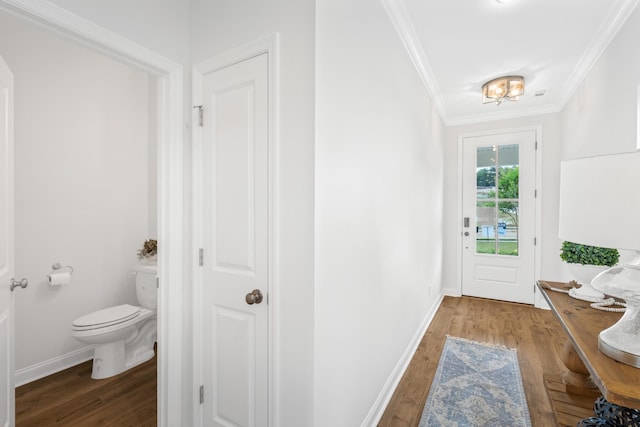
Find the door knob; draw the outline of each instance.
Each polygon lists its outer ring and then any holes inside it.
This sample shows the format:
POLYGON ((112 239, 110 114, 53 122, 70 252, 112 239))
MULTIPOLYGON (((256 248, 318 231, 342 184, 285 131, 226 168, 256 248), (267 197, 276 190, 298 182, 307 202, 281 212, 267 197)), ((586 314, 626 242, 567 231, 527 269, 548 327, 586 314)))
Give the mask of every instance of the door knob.
POLYGON ((12 278, 11 280, 10 291, 12 291, 17 287, 26 288, 28 285, 28 280, 25 278, 19 281, 16 281, 16 280, 12 278))
POLYGON ((464 236, 469 236, 470 234, 467 230, 465 233, 464 231, 464 236))
POLYGON ((263 300, 263 295, 259 289, 254 289, 252 292, 247 294, 245 298, 246 302, 250 305, 255 304, 260 304, 263 300))

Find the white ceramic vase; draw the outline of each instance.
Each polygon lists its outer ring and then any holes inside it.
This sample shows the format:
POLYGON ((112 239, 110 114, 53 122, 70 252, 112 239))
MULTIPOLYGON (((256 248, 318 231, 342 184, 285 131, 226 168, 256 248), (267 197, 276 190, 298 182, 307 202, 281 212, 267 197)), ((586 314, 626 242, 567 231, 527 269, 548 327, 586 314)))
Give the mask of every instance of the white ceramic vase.
POLYGON ((591 281, 600 273, 609 268, 606 266, 602 266, 588 265, 572 263, 566 263, 569 271, 576 281, 582 285, 582 286, 574 291, 575 295, 591 298, 604 298, 604 294, 594 289, 591 285, 591 281))

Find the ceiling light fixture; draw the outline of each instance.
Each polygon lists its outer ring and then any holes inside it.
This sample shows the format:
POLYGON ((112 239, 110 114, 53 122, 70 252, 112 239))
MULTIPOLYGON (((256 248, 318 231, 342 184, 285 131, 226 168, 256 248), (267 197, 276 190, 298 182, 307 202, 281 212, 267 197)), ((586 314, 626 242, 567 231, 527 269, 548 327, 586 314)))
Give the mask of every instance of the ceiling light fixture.
POLYGON ((503 100, 516 101, 524 94, 524 78, 521 76, 504 76, 489 81, 483 84, 482 89, 483 99, 483 103, 496 103, 496 105, 500 105, 503 100))

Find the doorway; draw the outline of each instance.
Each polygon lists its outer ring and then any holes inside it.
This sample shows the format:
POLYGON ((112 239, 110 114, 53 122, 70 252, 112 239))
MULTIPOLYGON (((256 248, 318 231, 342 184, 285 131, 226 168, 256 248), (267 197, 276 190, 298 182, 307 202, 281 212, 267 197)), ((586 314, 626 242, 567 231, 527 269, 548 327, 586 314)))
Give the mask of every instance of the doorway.
POLYGON ((536 199, 536 147, 537 131, 527 130, 462 137, 462 204, 463 208, 462 249, 462 294, 467 295, 530 304, 534 303, 536 199))
POLYGON ((138 305, 132 272, 137 261, 136 254, 146 239, 157 237, 157 166, 155 120, 157 113, 157 80, 146 71, 88 48, 14 15, 0 11, 0 51, 12 68, 15 78, 15 127, 16 141, 14 153, 15 187, 15 271, 30 281, 27 289, 15 291, 15 381, 19 386, 93 357, 92 346, 69 337, 73 320, 92 312, 124 303, 138 305), (46 279, 54 263, 60 263, 72 272, 67 284, 51 287, 46 279))
POLYGON ((159 113, 157 119, 158 142, 158 237, 165 249, 159 253, 159 275, 162 279, 159 289, 158 322, 158 341, 164 343, 159 348, 158 425, 179 425, 183 423, 184 416, 180 402, 191 394, 191 388, 183 377, 183 370, 178 368, 183 360, 184 343, 190 338, 184 336, 182 324, 183 318, 183 289, 180 285, 183 281, 184 232, 183 195, 183 89, 182 66, 147 49, 131 42, 53 4, 43 4, 22 0, 11 1, 11 12, 27 19, 35 19, 48 28, 81 41, 85 45, 115 56, 151 73, 157 77, 159 113), (169 369, 171 363, 177 369, 169 369))

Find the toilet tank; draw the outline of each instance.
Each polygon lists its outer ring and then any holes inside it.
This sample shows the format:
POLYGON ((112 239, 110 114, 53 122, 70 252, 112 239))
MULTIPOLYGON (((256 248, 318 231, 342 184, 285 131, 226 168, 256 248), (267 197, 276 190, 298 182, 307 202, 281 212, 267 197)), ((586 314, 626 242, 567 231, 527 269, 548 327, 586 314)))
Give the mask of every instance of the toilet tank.
POLYGON ((138 303, 143 307, 156 310, 157 306, 157 284, 156 286, 157 269, 157 265, 136 265, 133 272, 136 284, 136 292, 138 303))

